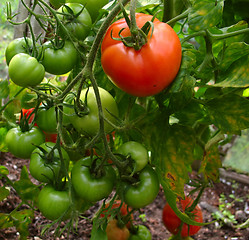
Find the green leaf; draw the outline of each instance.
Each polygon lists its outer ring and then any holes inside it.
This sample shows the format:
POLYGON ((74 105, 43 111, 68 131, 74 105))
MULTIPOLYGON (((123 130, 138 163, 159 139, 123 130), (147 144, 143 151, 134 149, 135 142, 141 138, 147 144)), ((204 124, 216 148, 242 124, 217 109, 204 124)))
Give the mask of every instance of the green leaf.
POLYGON ((9 214, 1 213, 0 214, 0 229, 5 229, 11 227, 15 226, 13 224, 13 223, 9 218, 9 214))
POLYGON ((9 194, 9 190, 4 187, 1 187, 0 190, 0 201, 4 200, 9 194))
POLYGON ((223 167, 222 166, 222 165, 218 148, 218 144, 214 145, 211 148, 207 150, 203 160, 201 163, 201 167, 200 168, 199 173, 203 173, 204 177, 206 181, 211 180, 216 183, 219 179, 219 168, 223 167))
POLYGON ((6 166, 0 165, 0 175, 6 175, 6 177, 9 173, 9 172, 8 168, 4 167, 6 166))
POLYGON ((92 231, 91 232, 91 236, 90 240, 99 240, 99 239, 103 240, 107 240, 107 235, 105 230, 103 229, 102 228, 99 224, 98 225, 96 219, 93 223, 92 231))
POLYGON ((221 81, 220 82, 215 84, 214 86, 221 87, 232 87, 241 88, 248 87, 249 85, 249 67, 248 69, 249 61, 249 55, 247 55, 240 58, 231 65, 229 69, 220 77, 221 81))
POLYGON ((188 17, 190 21, 188 21, 190 29, 197 31, 203 30, 214 27, 215 26, 221 21, 222 17, 223 8, 224 4, 224 0, 196 0, 193 5, 188 17))
POLYGON ((38 186, 32 183, 29 177, 29 174, 26 166, 23 166, 21 173, 20 180, 15 182, 14 185, 14 187, 17 192, 17 193, 23 201, 32 200, 30 201, 35 201, 38 195, 40 190, 39 190, 38 186))
POLYGON ((210 118, 215 125, 222 131, 225 132, 234 133, 241 130, 248 128, 249 128, 249 100, 234 94, 228 94, 211 100, 205 103, 205 105, 210 115, 210 118))
POLYGON ((162 2, 159 0, 141 0, 143 1, 138 1, 136 7, 136 11, 139 12, 146 10, 146 9, 154 7, 160 4, 162 2))
POLYGON ((8 129, 4 127, 3 127, 1 128, 0 129, 0 151, 2 152, 6 152, 8 151, 5 140, 6 134, 7 136, 8 129))
POLYGON ((26 240, 29 235, 29 226, 32 221, 32 220, 34 217, 34 211, 30 209, 26 209, 18 211, 17 211, 12 214, 10 214, 12 220, 17 230, 20 234, 20 239, 26 240))
POLYGON ((0 80, 0 99, 3 99, 8 97, 10 90, 9 91, 8 81, 6 80, 0 80))
POLYGON ((191 172, 191 165, 194 159, 195 134, 192 128, 175 124, 168 127, 159 127, 155 133, 151 131, 153 142, 151 143, 155 154, 154 158, 157 162, 157 166, 161 169, 163 181, 174 193, 180 196, 184 197, 184 185, 189 179, 188 173, 191 172))
POLYGON ((233 42, 235 43, 231 43, 226 49, 224 53, 222 61, 220 65, 220 67, 222 71, 226 71, 231 65, 232 63, 241 58, 249 54, 249 45, 243 42, 233 42))

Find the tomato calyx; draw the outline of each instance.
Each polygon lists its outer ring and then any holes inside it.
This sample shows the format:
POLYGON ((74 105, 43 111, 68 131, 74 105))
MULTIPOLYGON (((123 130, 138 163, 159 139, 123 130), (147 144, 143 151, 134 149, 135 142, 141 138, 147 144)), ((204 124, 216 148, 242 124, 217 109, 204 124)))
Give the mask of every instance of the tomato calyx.
POLYGON ((122 41, 125 46, 128 47, 133 48, 137 51, 138 51, 147 43, 148 39, 148 34, 151 28, 152 28, 152 30, 151 35, 152 35, 154 27, 153 22, 156 17, 157 16, 152 17, 151 21, 147 21, 141 28, 138 27, 136 21, 135 12, 131 11, 131 14, 130 19, 124 8, 122 4, 121 5, 122 11, 127 24, 130 30, 131 36, 123 37, 121 32, 125 29, 124 28, 120 30, 118 34, 118 38, 113 37, 112 32, 111 33, 111 37, 113 40, 122 41))
POLYGON ((22 132, 28 132, 34 125, 35 124, 34 120, 34 116, 35 112, 34 114, 35 109, 32 109, 31 112, 28 112, 28 110, 25 114, 22 110, 21 112, 21 116, 20 119, 19 126, 22 132))
POLYGON ((63 5, 62 10, 62 12, 60 14, 64 16, 65 20, 66 20, 65 23, 70 23, 72 22, 79 17, 82 12, 84 11, 85 7, 84 5, 81 10, 77 13, 73 13, 75 12, 69 7, 71 6, 63 5), (67 14, 65 11, 64 13, 64 8, 66 8, 67 14))

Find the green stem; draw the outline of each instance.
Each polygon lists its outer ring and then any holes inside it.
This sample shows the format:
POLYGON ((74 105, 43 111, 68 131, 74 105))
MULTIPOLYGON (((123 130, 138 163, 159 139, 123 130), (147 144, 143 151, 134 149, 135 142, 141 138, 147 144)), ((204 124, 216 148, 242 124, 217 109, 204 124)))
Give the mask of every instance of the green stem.
POLYGON ((249 32, 249 28, 245 28, 247 29, 243 29, 232 32, 221 34, 212 34, 208 29, 207 32, 208 34, 212 40, 222 40, 227 38, 236 36, 242 34, 248 34, 249 32))
POLYGON ((167 21, 166 23, 170 25, 171 26, 172 26, 178 21, 183 19, 187 17, 190 11, 190 8, 188 9, 179 15, 178 15, 175 17, 167 21))

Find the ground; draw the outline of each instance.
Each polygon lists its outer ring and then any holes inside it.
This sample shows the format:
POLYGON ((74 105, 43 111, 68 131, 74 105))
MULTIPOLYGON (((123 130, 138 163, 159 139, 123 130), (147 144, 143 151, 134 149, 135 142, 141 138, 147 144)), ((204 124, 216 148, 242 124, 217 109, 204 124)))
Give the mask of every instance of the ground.
MULTIPOLYGON (((205 222, 210 222, 214 220, 210 212, 219 207, 219 200, 220 194, 224 193, 226 204, 232 203, 229 209, 231 213, 236 219, 238 223, 242 223, 249 218, 249 185, 236 182, 231 182, 223 179, 218 183, 214 184, 213 188, 207 188, 204 193, 201 199, 200 204, 202 208, 205 222), (234 196, 241 201, 234 201, 232 196, 234 196)), ((144 223, 137 213, 135 216, 136 222, 146 225, 150 230, 152 234, 152 240, 166 240, 171 236, 163 224, 161 218, 163 206, 164 206, 166 202, 162 189, 153 203, 141 210, 141 214, 146 217, 146 221, 144 223)), ((228 225, 221 226, 218 222, 214 222, 201 228, 201 229, 197 234, 193 236, 193 239, 197 240, 220 240, 224 239, 229 240, 249 240, 249 228, 245 229, 237 229, 228 225)), ((1 153, 0 157, 1 165, 5 166, 9 169, 10 173, 9 177, 13 180, 17 180, 19 177, 21 168, 24 165, 28 166, 29 160, 18 159, 7 153, 1 153)), ((90 239, 91 224, 86 218, 91 218, 100 205, 95 205, 84 214, 84 218, 80 219, 78 225, 78 232, 73 234, 69 234, 68 239, 81 240, 85 240, 90 239)), ((29 239, 39 240, 40 239, 53 239, 53 229, 44 236, 41 236, 42 225, 49 223, 37 210, 35 213, 35 217, 29 229, 30 233, 29 239)), ((6 200, 0 202, 0 212, 11 212, 20 201, 13 190, 10 195, 6 200)), ((7 229, 0 229, 0 240, 9 239, 14 240, 18 239, 18 234, 14 228, 7 229)), ((59 239, 66 239, 67 237, 62 235, 59 239)), ((187 193, 190 189, 186 187, 186 191, 187 193)))

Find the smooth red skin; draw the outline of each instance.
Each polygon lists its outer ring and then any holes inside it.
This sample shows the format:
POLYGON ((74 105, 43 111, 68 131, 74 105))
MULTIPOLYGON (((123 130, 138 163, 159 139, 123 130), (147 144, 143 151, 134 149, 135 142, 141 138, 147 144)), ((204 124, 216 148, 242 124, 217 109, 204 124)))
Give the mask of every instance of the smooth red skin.
MULTIPOLYGON (((102 43, 101 50, 102 54, 101 59, 102 66, 104 71, 115 85, 124 91, 135 96, 142 97, 154 95, 160 92, 168 86, 175 79, 180 67, 182 54, 180 41, 175 31, 167 24, 161 22, 157 19, 154 20, 154 28, 152 37, 150 32, 148 35, 148 42, 141 49, 137 51, 132 48, 126 46, 120 41, 112 39, 112 36, 117 38, 119 32, 122 28, 126 28, 121 33, 123 37, 130 35, 130 32, 124 19, 120 19, 112 24, 107 31, 102 43)), ((151 20, 153 16, 140 13, 136 13, 136 18, 137 24, 140 29, 144 24, 144 23, 151 20)))
MULTIPOLYGON (((169 205, 167 202, 165 206, 164 206, 162 218, 164 224, 168 231, 175 235, 178 233, 181 222, 180 218, 178 217, 169 205)), ((191 236, 195 234, 200 230, 201 226, 189 225, 184 223, 182 228, 181 235, 183 237, 191 236)), ((202 212, 199 206, 197 205, 192 213, 193 213, 194 217, 192 218, 197 222, 203 222, 203 217, 202 212)), ((181 207, 183 211, 191 205, 193 201, 191 198, 187 197, 185 199, 180 201, 181 207)))

